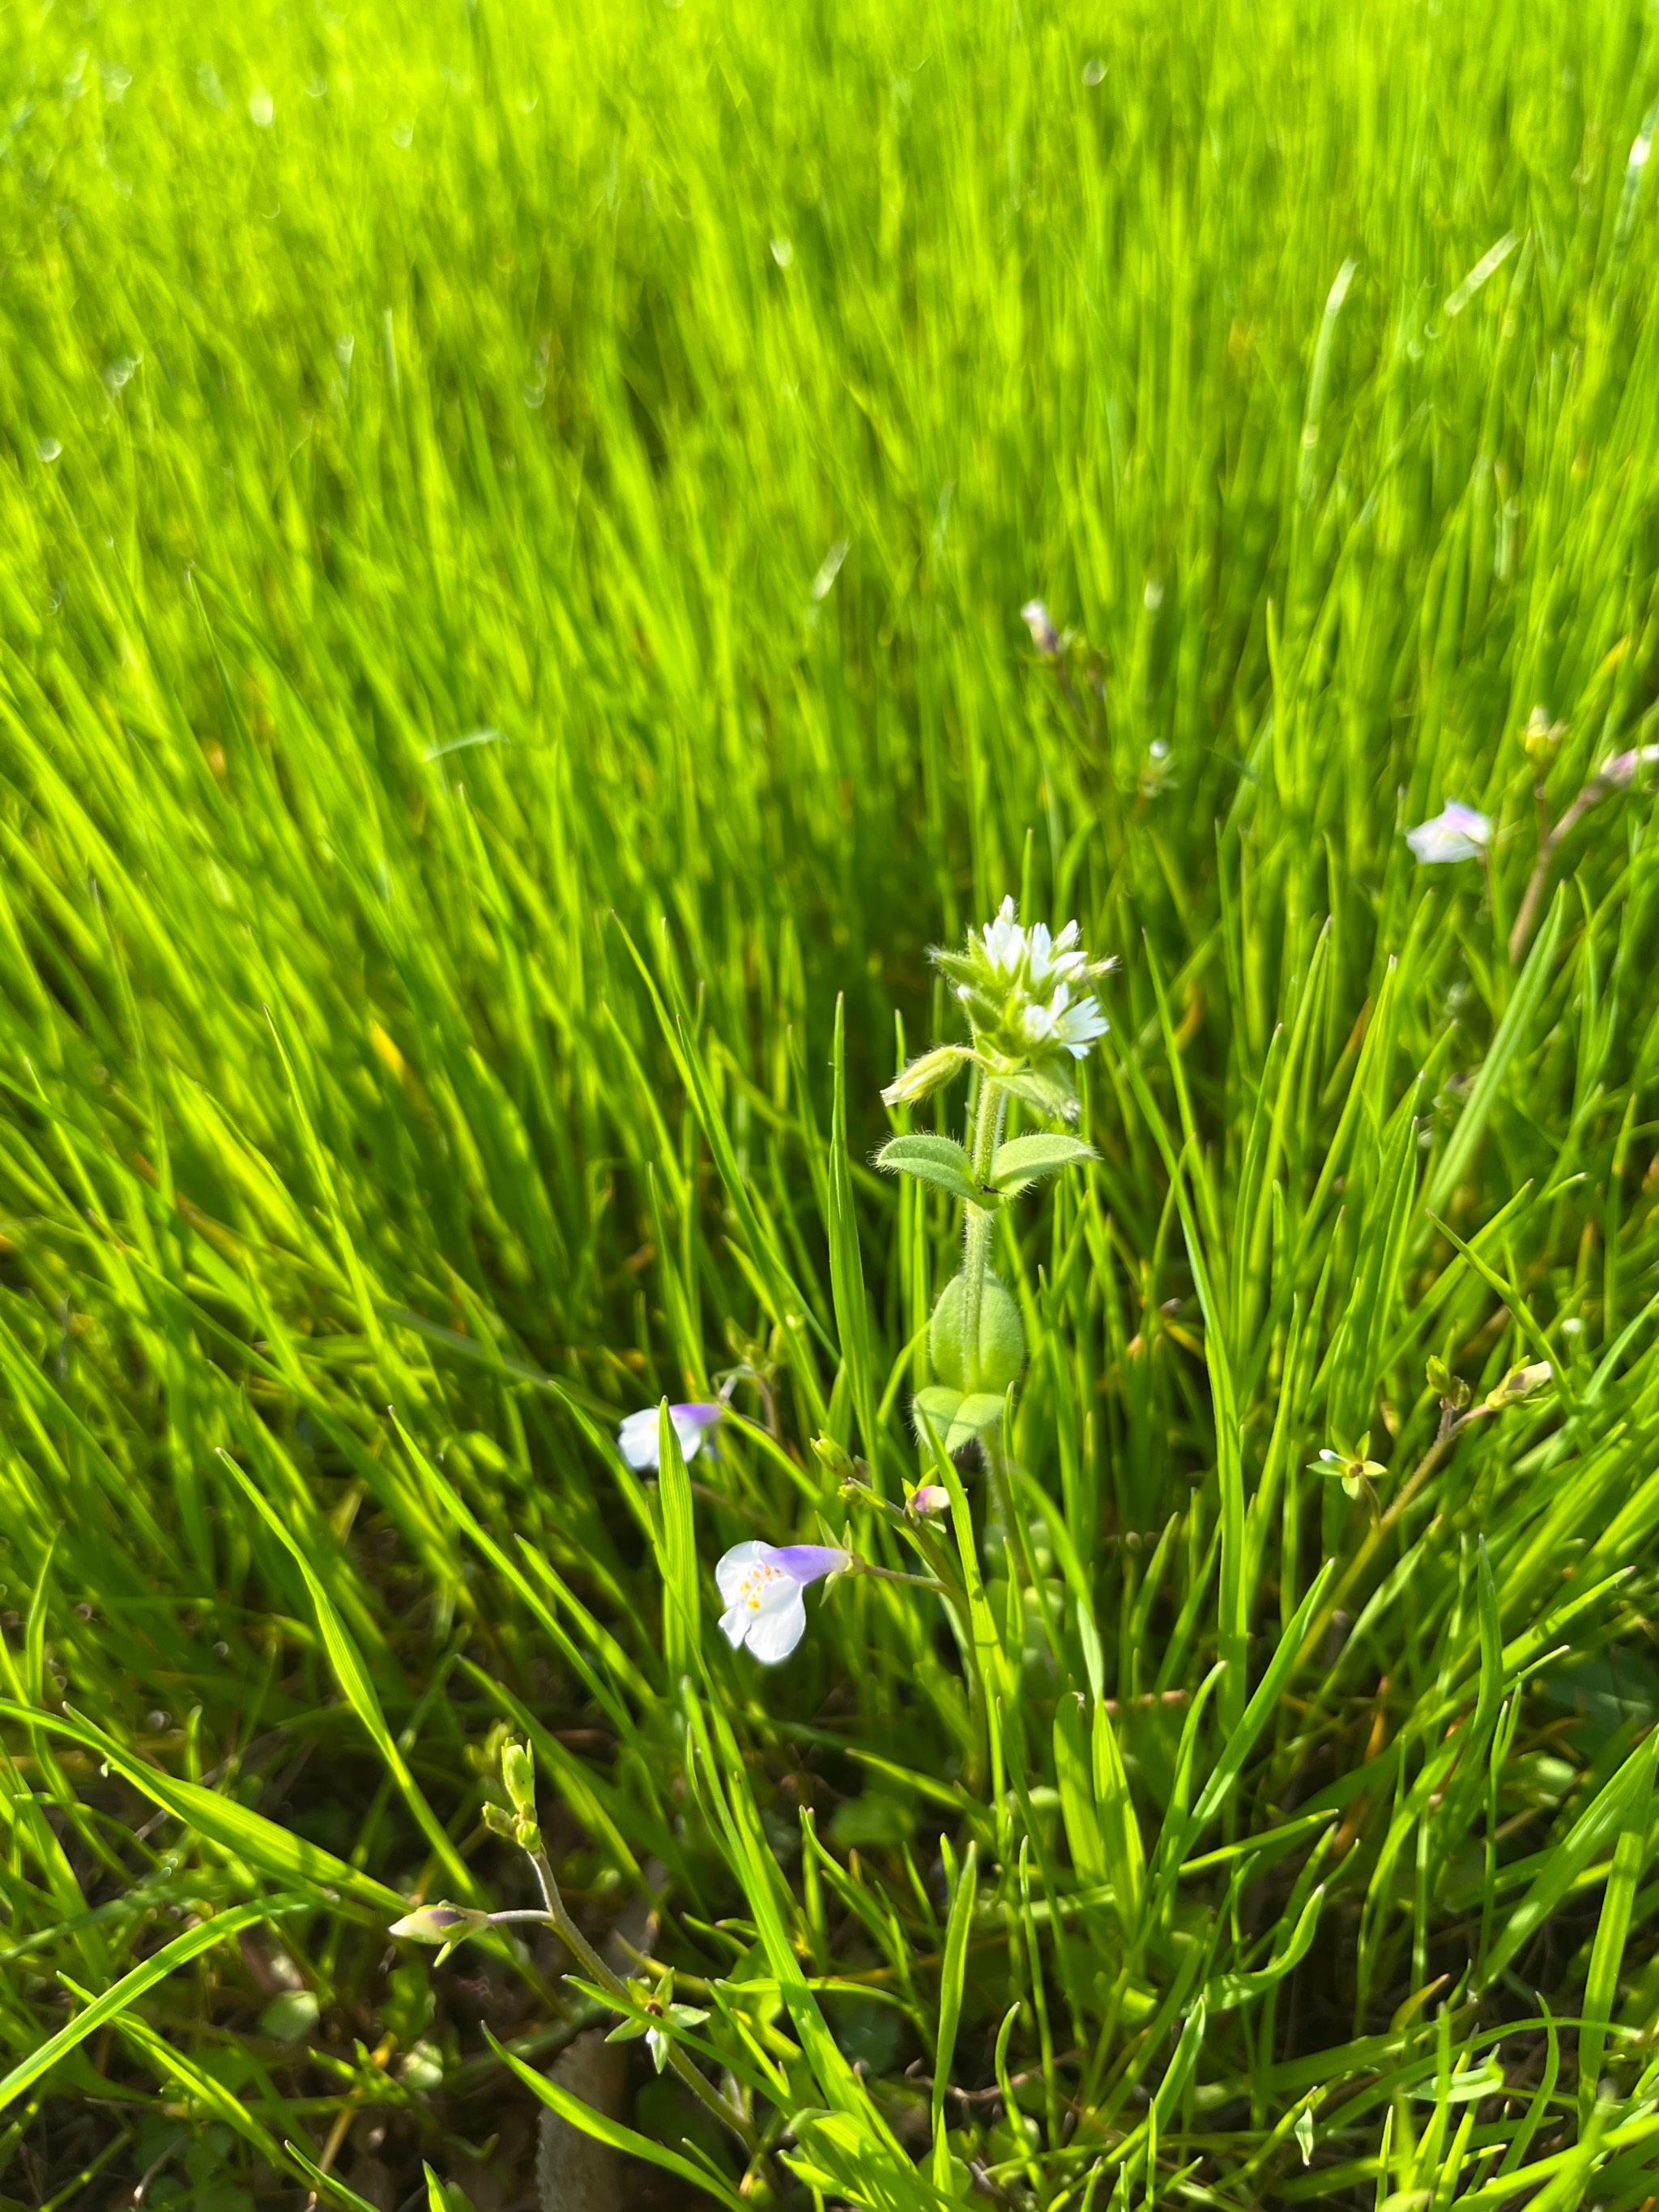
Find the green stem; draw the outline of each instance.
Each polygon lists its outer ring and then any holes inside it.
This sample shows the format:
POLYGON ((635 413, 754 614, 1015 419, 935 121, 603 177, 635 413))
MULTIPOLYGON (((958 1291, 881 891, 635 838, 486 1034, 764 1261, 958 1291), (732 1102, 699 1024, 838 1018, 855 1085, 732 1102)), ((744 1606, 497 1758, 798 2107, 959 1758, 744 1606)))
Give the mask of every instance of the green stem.
MULTIPOLYGON (((623 1982, 591 1947, 565 1907, 546 1850, 539 1845, 528 1852, 544 1900, 544 1917, 589 1978, 609 1994, 629 2017, 634 2015, 635 2002, 623 1982)), ((748 2118, 714 2088, 685 2055, 670 2042, 667 2061, 679 2079, 723 2125, 737 2136, 751 2156, 758 2147, 755 2130, 748 2118)))
MULTIPOLYGON (((963 1381, 969 1395, 980 1389, 980 1322, 984 1280, 988 1268, 994 1216, 969 1201, 965 1209, 963 1311, 963 1381)), ((974 1181, 982 1186, 988 1183, 1006 1112, 1006 1093, 988 1075, 981 1074, 970 1148, 974 1181)))

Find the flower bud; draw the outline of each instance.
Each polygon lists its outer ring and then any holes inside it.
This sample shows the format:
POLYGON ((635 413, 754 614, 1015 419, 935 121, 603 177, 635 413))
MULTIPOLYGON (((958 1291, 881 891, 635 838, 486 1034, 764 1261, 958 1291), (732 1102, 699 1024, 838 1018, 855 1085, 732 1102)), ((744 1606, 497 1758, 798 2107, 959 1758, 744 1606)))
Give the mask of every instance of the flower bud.
POLYGON ((855 1462, 842 1445, 827 1434, 820 1434, 812 1439, 811 1448, 828 1476, 838 1484, 852 1480, 855 1472, 855 1462))
POLYGON ((516 1741, 509 1741, 503 1747, 501 1757, 502 1781, 514 1808, 519 1814, 533 1817, 536 1808, 533 1759, 527 1747, 516 1741))
POLYGON ((909 1104, 925 1098, 954 1077, 969 1054, 963 1047, 939 1046, 910 1060, 895 1080, 882 1091, 882 1097, 888 1105, 909 1104))
POLYGON ((1552 1364, 1546 1361, 1520 1365, 1511 1369, 1497 1387, 1488 1394, 1486 1402, 1490 1410, 1498 1411, 1530 1395, 1553 1380, 1552 1364))
POLYGON ((1443 1404, 1455 1411, 1461 1411, 1468 1405, 1471 1392, 1467 1382, 1453 1374, 1442 1359, 1431 1356, 1426 1364, 1426 1376, 1429 1386, 1440 1398, 1443 1404))
POLYGON ((478 1932, 489 1926, 489 1916, 482 1911, 443 1902, 418 1907, 392 1925, 389 1931, 392 1936, 419 1942, 447 1946, 470 1934, 478 1932))
POLYGON ((905 1510, 912 1518, 920 1518, 944 1512, 949 1509, 951 1502, 949 1491, 943 1485, 929 1484, 917 1487, 907 1500, 905 1510))
POLYGON ((517 1823, 515 1816, 501 1807, 491 1802, 486 1802, 483 1807, 483 1818, 486 1825, 492 1833, 507 1839, 514 1839, 517 1823))
POLYGON ((1025 1343, 1018 1305, 999 1278, 988 1269, 983 1279, 978 1322, 978 1343, 969 1349, 963 1342, 965 1297, 963 1278, 958 1274, 944 1286, 934 1309, 929 1329, 930 1358, 936 1376, 949 1387, 963 1392, 1001 1394, 1017 1379, 1025 1359, 1025 1343))

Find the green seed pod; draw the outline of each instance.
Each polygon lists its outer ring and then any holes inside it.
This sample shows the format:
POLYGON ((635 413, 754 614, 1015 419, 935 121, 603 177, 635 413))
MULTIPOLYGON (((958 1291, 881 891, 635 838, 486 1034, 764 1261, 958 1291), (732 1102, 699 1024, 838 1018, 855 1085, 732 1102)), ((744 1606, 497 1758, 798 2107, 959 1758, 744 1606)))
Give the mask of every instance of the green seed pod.
POLYGON ((977 1365, 971 1376, 963 1342, 963 1279, 960 1274, 946 1284, 936 1304, 930 1324, 930 1358, 939 1381, 963 1393, 1003 1393, 1016 1380, 1026 1358, 1024 1333, 1016 1302, 994 1273, 988 1270, 984 1278, 980 1306, 977 1365))

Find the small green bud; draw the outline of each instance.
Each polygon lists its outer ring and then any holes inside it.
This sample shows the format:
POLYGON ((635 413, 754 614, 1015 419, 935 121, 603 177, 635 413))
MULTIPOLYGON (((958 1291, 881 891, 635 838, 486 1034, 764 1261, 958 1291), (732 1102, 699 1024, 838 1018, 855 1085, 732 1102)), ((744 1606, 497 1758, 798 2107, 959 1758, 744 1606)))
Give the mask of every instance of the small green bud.
POLYGON ((1431 1356, 1426 1364, 1426 1378, 1430 1388, 1440 1397, 1442 1403, 1455 1411, 1461 1411, 1468 1405, 1471 1393, 1468 1382, 1451 1373, 1444 1362, 1437 1357, 1431 1356))
POLYGON ((1486 1404, 1492 1410, 1499 1411, 1529 1396, 1553 1380, 1553 1368, 1548 1361, 1520 1365, 1511 1369, 1500 1383, 1486 1395, 1486 1404))
POLYGON ((486 1802, 483 1808, 483 1818, 486 1825, 492 1833, 507 1839, 514 1839, 517 1822, 514 1815, 492 1802, 486 1802))
POLYGON ((944 1285, 930 1321, 929 1342, 931 1363, 940 1381, 952 1389, 969 1394, 1002 1395, 1018 1378, 1025 1359, 1025 1344, 1018 1305, 999 1278, 988 1269, 983 1279, 979 1313, 977 1357, 973 1374, 963 1340, 964 1283, 960 1274, 944 1285))
POLYGON ((514 1808, 520 1814, 533 1816, 536 1809, 533 1758, 526 1746, 511 1741, 504 1746, 501 1755, 502 1781, 514 1808))
POLYGON ((485 1912, 443 1902, 416 1908, 390 1927, 390 1935, 423 1943, 448 1946, 469 1934, 477 1933, 489 1925, 489 1916, 485 1912))
POLYGON ((852 1479, 855 1472, 855 1462, 843 1447, 828 1434, 821 1434, 812 1439, 811 1449, 830 1478, 839 1484, 852 1479))
POLYGON ((889 1106, 919 1103, 953 1079, 970 1055, 965 1047, 939 1046, 913 1059, 880 1095, 889 1106))

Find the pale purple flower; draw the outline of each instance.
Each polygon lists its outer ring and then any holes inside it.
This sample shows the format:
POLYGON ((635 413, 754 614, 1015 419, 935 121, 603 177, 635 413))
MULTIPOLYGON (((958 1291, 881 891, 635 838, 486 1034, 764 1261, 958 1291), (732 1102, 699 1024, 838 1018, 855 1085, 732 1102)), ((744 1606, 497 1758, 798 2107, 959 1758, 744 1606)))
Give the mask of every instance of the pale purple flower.
POLYGON ((1440 814, 1407 831, 1407 841, 1419 862, 1433 865, 1481 857, 1490 842, 1492 825, 1489 818, 1473 808, 1455 801, 1449 802, 1440 814))
POLYGON ((1639 768, 1659 762, 1659 745, 1646 745, 1628 750, 1614 757, 1599 774, 1599 780, 1620 789, 1629 788, 1639 768))
POLYGON ((715 1566, 715 1578, 725 1608, 719 1625, 735 1650, 746 1646, 758 1661, 772 1665, 787 1657, 799 1644, 805 1628, 805 1587, 818 1579, 848 1567, 852 1555, 835 1547, 809 1544, 777 1547, 753 1539, 729 1549, 715 1566))
POLYGON ((949 1491, 942 1484, 921 1485, 914 1491, 906 1504, 906 1512, 913 1517, 919 1518, 943 1512, 948 1509, 951 1502, 949 1491))
MULTIPOLYGON (((632 1413, 623 1420, 617 1432, 618 1449, 629 1467, 638 1472, 659 1468, 659 1408, 653 1406, 632 1413)), ((720 1404, 690 1402, 669 1406, 669 1413, 684 1461, 695 1457, 703 1443, 705 1431, 712 1430, 726 1410, 720 1404)))

